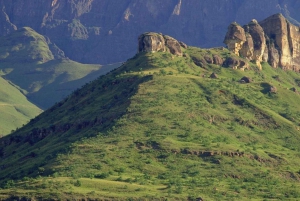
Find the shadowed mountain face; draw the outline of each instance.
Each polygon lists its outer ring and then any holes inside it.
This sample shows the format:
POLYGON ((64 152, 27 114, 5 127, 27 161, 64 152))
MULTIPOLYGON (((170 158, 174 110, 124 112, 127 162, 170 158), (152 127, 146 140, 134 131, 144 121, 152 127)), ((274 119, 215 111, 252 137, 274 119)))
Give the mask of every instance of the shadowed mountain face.
POLYGON ((218 46, 222 45, 222 39, 229 23, 235 21, 244 24, 249 22, 253 17, 259 21, 273 14, 281 12, 291 21, 295 24, 300 19, 300 15, 297 11, 300 7, 300 0, 264 0, 260 1, 252 0, 242 0, 238 1, 232 0, 227 1, 213 0, 209 1, 189 0, 153 0, 149 1, 135 0, 43 0, 31 0, 25 3, 23 0, 0 0, 0 34, 5 35, 18 28, 25 26, 31 27, 40 33, 49 37, 51 41, 61 48, 70 59, 86 63, 111 63, 124 60, 136 53, 136 39, 140 33, 150 31, 163 32, 173 36, 179 40, 184 41, 189 45, 207 47, 218 46))

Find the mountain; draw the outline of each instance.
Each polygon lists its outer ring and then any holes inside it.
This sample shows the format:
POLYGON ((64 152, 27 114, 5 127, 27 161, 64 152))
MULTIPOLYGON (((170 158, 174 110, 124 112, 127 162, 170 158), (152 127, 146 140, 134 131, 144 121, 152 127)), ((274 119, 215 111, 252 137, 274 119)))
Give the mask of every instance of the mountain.
POLYGON ((32 120, 26 125, 10 135, 0 139, 0 178, 1 182, 0 199, 5 200, 27 200, 31 199, 68 200, 72 199, 107 200, 246 200, 254 199, 296 200, 300 197, 299 184, 300 175, 299 168, 299 123, 300 115, 298 85, 300 78, 298 73, 280 68, 274 68, 264 61, 260 68, 257 64, 239 56, 225 48, 202 49, 188 46, 169 36, 158 33, 148 32, 138 38, 138 53, 118 68, 85 85, 32 120))
POLYGON ((5 100, 4 105, 11 105, 5 107, 1 116, 0 126, 1 130, 1 135, 7 134, 12 131, 26 123, 41 112, 38 108, 46 109, 64 98, 72 92, 86 83, 109 71, 120 64, 102 66, 98 64, 82 64, 71 60, 65 56, 63 51, 61 50, 47 38, 39 34, 30 28, 26 27, 17 30, 6 36, 0 37, 0 67, 1 79, 6 79, 0 82, 8 82, 1 87, 0 96, 5 100), (19 107, 29 105, 25 112, 21 109, 17 109, 12 112, 11 104, 19 107), (34 109, 29 109, 35 105, 34 109))
POLYGON ((214 47, 223 45, 222 40, 223 36, 228 24, 235 20, 241 24, 247 23, 254 18, 260 21, 271 15, 279 12, 284 14, 289 20, 295 24, 299 24, 300 18, 299 12, 300 4, 300 0, 263 0, 259 1, 255 0, 229 0, 225 1, 219 0, 206 1, 192 0, 153 0, 149 1, 137 0, 42 0, 40 1, 30 0, 26 3, 22 0, 0 0, 0 34, 5 35, 16 29, 27 26, 32 28, 42 35, 46 35, 54 43, 63 50, 70 59, 84 63, 97 63, 106 64, 124 61, 136 53, 136 39, 140 33, 148 31, 162 32, 173 36, 178 39, 186 42, 187 44, 200 47, 214 47))

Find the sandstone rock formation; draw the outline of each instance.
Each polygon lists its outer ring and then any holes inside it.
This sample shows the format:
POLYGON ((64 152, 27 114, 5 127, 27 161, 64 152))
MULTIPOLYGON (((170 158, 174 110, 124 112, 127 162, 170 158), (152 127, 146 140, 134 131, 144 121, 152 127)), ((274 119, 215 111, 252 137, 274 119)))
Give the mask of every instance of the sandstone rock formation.
POLYGON ((139 48, 138 46, 138 52, 165 52, 167 51, 177 56, 182 56, 181 46, 179 42, 175 39, 169 36, 158 33, 150 32, 149 32, 142 34, 138 39, 139 48))
POLYGON ((242 49, 243 45, 246 41, 245 31, 244 30, 241 26, 234 22, 235 23, 231 23, 228 28, 228 31, 225 37, 224 42, 227 45, 228 49, 235 53, 235 54, 239 56, 240 54, 240 50, 242 49))
POLYGON ((224 43, 227 45, 228 49, 236 54, 236 55, 244 57, 250 60, 252 60, 256 61, 257 66, 261 69, 261 64, 265 50, 266 46, 266 41, 262 27, 260 26, 256 20, 252 20, 249 24, 242 27, 238 25, 235 23, 230 24, 228 28, 228 31, 225 37, 224 43))
POLYGON ((298 26, 293 25, 289 22, 280 14, 276 14, 266 19, 260 23, 269 39, 269 51, 272 55, 268 54, 272 57, 269 60, 273 67, 277 67, 278 66, 284 69, 288 69, 292 70, 299 71, 300 57, 300 30, 298 26), (277 59, 279 54, 279 60, 277 59))
POLYGON ((224 42, 227 45, 228 49, 237 55, 256 62, 257 66, 261 69, 261 62, 265 61, 275 68, 280 67, 287 70, 293 70, 299 72, 300 70, 300 28, 292 24, 280 14, 275 14, 259 23, 255 20, 253 20, 248 24, 244 26, 242 31, 241 27, 233 24, 229 25, 227 34, 226 34, 224 42))

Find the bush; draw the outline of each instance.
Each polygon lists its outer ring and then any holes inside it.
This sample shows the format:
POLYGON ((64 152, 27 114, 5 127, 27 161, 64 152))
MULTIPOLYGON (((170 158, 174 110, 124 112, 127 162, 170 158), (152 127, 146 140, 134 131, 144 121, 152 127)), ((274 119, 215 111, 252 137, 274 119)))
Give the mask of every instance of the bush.
POLYGON ((104 179, 108 177, 109 177, 109 173, 103 173, 95 175, 95 178, 104 179))
POLYGON ((80 180, 76 180, 76 183, 75 181, 74 186, 79 187, 82 185, 80 180))

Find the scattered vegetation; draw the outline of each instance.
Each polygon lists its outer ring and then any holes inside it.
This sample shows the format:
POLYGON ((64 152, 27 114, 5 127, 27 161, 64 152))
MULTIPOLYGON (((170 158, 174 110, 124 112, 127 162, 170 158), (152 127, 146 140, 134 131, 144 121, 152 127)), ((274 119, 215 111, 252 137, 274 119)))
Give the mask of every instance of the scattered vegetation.
POLYGON ((299 94, 290 88, 298 89, 299 73, 271 68, 267 63, 263 63, 263 70, 259 71, 254 64, 249 63, 249 70, 242 71, 207 63, 202 67, 195 65, 195 61, 201 61, 205 55, 219 55, 223 60, 233 55, 226 50, 216 49, 200 49, 191 47, 184 51, 185 57, 175 57, 168 53, 140 53, 115 70, 84 86, 34 119, 20 130, 0 140, 0 156, 1 199, 9 197, 12 193, 21 197, 33 197, 47 199, 111 198, 128 200, 140 198, 147 199, 194 200, 200 197, 204 200, 299 200, 300 155, 299 132, 300 109, 298 105, 299 94), (252 78, 252 83, 242 83, 238 81, 245 76, 252 78), (209 78, 213 71, 218 75, 217 79, 209 78), (272 85, 277 88, 276 94, 269 91, 272 85))

